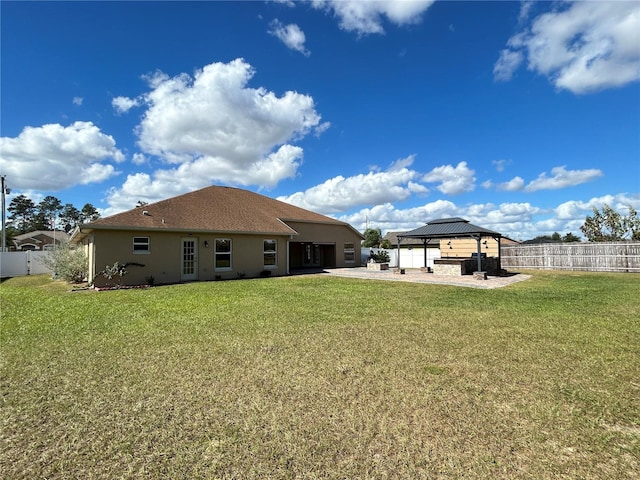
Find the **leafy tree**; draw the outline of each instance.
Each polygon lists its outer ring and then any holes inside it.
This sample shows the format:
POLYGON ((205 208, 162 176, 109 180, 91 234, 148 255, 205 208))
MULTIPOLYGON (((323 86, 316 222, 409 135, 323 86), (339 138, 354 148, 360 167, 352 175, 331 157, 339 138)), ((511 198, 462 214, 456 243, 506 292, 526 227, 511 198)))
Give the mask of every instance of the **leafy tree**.
POLYGON ((63 229, 68 233, 76 227, 80 222, 81 217, 81 213, 74 205, 67 203, 63 208, 60 214, 60 221, 63 229))
POLYGON ((97 220, 100 216, 100 215, 96 208, 92 204, 88 203, 83 206, 81 212, 80 223, 86 223, 97 220))
POLYGON ((584 223, 580 228, 589 241, 594 242, 620 241, 629 239, 636 240, 640 240, 640 220, 635 209, 631 206, 628 207, 629 215, 625 216, 617 212, 610 205, 604 204, 601 211, 594 207, 592 216, 587 216, 584 223))
POLYGON ((13 245, 13 240, 16 236, 20 234, 20 232, 15 228, 11 225, 6 225, 5 228, 5 234, 6 246, 8 250, 10 250, 14 244, 13 245))
POLYGON ((38 217, 40 217, 44 220, 46 225, 55 224, 55 221, 63 209, 63 206, 61 202, 58 198, 49 195, 44 198, 37 206, 38 212, 38 217))
POLYGON ((7 210, 10 214, 8 218, 16 229, 18 234, 36 230, 49 230, 55 227, 56 221, 59 220, 63 229, 68 233, 76 226, 82 223, 90 222, 100 218, 100 214, 92 204, 86 202, 81 211, 71 204, 62 205, 61 201, 57 198, 53 196, 47 196, 37 205, 30 199, 24 195, 19 195, 13 199, 7 210))
POLYGON ((570 232, 563 237, 562 238, 562 242, 568 243, 579 242, 581 241, 580 237, 577 236, 570 232))
POLYGON ((32 200, 24 195, 20 195, 13 198, 7 210, 10 214, 7 218, 12 221, 15 228, 21 234, 31 231, 35 220, 36 210, 36 206, 32 200))
POLYGON ((371 228, 365 229, 364 236, 365 238, 363 244, 364 248, 365 247, 375 248, 380 246, 382 236, 380 228, 375 229, 371 228))
POLYGON ((563 240, 558 232, 554 232, 551 236, 551 240, 555 242, 560 242, 563 240))
POLYGON ((388 249, 393 248, 393 247, 388 239, 383 239, 380 243, 380 248, 383 248, 388 249))

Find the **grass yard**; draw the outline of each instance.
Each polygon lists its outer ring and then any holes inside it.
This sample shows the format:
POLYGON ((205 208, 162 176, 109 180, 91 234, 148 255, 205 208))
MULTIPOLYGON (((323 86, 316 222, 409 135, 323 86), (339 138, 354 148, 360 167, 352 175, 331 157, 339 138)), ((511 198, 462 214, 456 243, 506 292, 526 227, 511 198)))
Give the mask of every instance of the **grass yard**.
POLYGON ((408 479, 435 478, 638 479, 640 470, 640 275, 531 272, 532 279, 497 290, 309 276, 203 283, 104 292, 70 292, 68 286, 41 276, 11 279, 0 284, 1 332, 0 397, 0 476, 9 479, 101 479, 124 478, 209 479, 408 479))

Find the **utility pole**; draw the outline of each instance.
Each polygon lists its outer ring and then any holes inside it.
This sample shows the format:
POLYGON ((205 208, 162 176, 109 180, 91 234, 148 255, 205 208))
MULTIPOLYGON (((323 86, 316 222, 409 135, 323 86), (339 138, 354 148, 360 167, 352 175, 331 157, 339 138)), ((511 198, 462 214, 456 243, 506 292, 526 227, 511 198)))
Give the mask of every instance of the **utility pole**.
POLYGON ((6 175, 0 176, 1 182, 1 198, 2 206, 1 204, 2 212, 1 226, 2 230, 2 247, 1 251, 4 252, 6 251, 6 235, 5 212, 5 202, 6 204, 5 195, 6 193, 10 193, 10 190, 6 186, 6 181, 5 183, 6 175))

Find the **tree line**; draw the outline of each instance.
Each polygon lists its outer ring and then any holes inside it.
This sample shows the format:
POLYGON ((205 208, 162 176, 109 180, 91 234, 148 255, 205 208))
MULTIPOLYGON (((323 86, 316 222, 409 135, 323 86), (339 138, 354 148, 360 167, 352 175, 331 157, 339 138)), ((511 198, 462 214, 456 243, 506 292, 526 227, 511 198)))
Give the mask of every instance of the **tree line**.
POLYGON ((37 230, 48 230, 61 229, 68 233, 77 226, 100 218, 100 214, 92 204, 86 203, 80 210, 70 203, 64 204, 57 198, 53 196, 47 196, 37 204, 23 194, 13 198, 7 209, 9 213, 8 218, 10 223, 7 227, 7 232, 11 230, 14 235, 21 234, 37 230))

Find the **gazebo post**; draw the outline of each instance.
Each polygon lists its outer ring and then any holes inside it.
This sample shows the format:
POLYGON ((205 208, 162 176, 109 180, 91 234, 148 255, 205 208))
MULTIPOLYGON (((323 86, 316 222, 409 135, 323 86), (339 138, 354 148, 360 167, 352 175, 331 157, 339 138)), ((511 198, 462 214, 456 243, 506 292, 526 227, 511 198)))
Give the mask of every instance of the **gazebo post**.
POLYGON ((481 256, 482 252, 481 245, 481 238, 479 235, 477 238, 476 236, 477 244, 477 270, 478 272, 482 271, 482 261, 481 256))
MULTIPOLYGON (((424 265, 425 269, 427 269, 428 265, 427 264, 427 239, 425 238, 423 239, 424 255, 424 265)), ((424 270, 426 271, 428 270, 424 270)))

